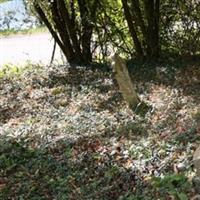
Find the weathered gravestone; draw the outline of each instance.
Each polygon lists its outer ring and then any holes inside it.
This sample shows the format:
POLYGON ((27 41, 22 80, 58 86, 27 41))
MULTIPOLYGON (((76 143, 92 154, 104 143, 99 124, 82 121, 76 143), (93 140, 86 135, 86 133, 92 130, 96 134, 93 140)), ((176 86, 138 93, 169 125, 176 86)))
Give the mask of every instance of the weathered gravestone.
POLYGON ((130 108, 136 108, 140 101, 140 100, 136 92, 135 91, 133 83, 129 75, 128 69, 127 69, 125 61, 119 55, 115 54, 114 55, 112 58, 113 62, 112 63, 113 70, 115 74, 115 77, 118 83, 119 87, 120 90, 125 101, 126 101, 130 108))
POLYGON ((114 56, 112 56, 112 66, 114 74, 119 86, 119 88, 125 101, 126 101, 129 107, 137 114, 144 116, 149 109, 150 107, 145 103, 141 101, 140 101, 139 97, 136 92, 135 89, 134 85, 128 71, 125 60, 121 58, 118 54, 114 54, 114 56))
MULTIPOLYGON (((194 167, 196 168, 196 172, 199 179, 200 177, 200 145, 195 151, 193 155, 193 159, 194 167)), ((200 133, 200 110, 199 107, 193 115, 193 117, 195 121, 196 125, 196 129, 197 133, 200 133)))
MULTIPOLYGON (((196 176, 193 177, 192 182, 196 193, 200 194, 200 145, 196 150, 193 155, 193 160, 194 166, 196 170, 196 176)), ((200 199, 200 195, 196 195, 198 196, 195 196, 195 198, 191 198, 195 200, 200 199)))
POLYGON ((200 147, 198 147, 194 153, 193 158, 194 166, 196 169, 197 176, 200 177, 200 147))

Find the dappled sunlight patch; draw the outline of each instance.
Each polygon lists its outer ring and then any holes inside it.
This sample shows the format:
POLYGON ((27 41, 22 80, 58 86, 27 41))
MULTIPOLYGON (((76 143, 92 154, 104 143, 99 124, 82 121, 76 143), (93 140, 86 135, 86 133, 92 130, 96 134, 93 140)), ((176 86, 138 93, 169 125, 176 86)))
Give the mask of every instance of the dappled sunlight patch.
POLYGON ((175 137, 172 135, 181 134, 185 134, 185 132, 191 132, 190 130, 196 129, 195 128, 195 122, 192 116, 193 111, 194 109, 197 105, 192 97, 184 95, 182 88, 174 88, 170 86, 158 85, 155 85, 151 86, 152 89, 149 96, 150 101, 154 106, 154 111, 151 117, 151 121, 153 126, 157 133, 159 133, 165 138, 175 137))
MULTIPOLYGON (((22 191, 29 191, 28 199, 36 190, 40 197, 52 199, 56 196, 55 191, 69 199, 75 198, 90 199, 110 199, 116 199, 123 195, 129 197, 134 194, 142 199, 144 194, 151 199, 155 197, 155 193, 159 199, 163 188, 162 184, 166 182, 169 186, 165 194, 169 196, 174 181, 181 185, 177 190, 183 192, 182 179, 190 182, 187 176, 193 173, 192 164, 192 155, 200 140, 198 129, 198 101, 184 92, 182 88, 148 82, 140 82, 137 89, 142 100, 152 106, 152 110, 147 113, 145 117, 137 116, 125 103, 111 75, 107 72, 87 70, 83 67, 72 70, 66 67, 52 66, 46 67, 32 68, 11 79, 3 77, 0 81, 0 109, 4 112, 0 113, 1 120, 0 133, 2 145, 0 152, 6 155, 0 158, 0 164, 4 163, 3 167, 4 175, 0 170, 0 176, 10 179, 3 179, 1 189, 6 195, 6 189, 11 189, 16 196, 22 191), (176 177, 177 174, 184 174, 184 177, 176 177), (16 188, 14 183, 21 183, 16 188), (162 178, 155 181, 154 177, 162 178), (24 176, 24 183, 20 182, 24 176), (168 178, 167 174, 172 174, 168 178)), ((191 180, 194 175, 190 175, 191 180)))
POLYGON ((199 90, 200 86, 200 79, 199 81, 200 74, 199 69, 199 65, 193 65, 184 68, 177 71, 176 76, 176 84, 177 86, 182 88, 185 95, 187 95, 194 96, 194 100, 199 100, 200 94, 199 90))

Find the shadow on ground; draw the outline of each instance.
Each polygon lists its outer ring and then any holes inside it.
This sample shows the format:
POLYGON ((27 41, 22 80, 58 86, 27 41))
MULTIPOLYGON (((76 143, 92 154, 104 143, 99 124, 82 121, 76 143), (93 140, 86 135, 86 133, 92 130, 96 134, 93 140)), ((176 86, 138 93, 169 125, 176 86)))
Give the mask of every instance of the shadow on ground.
POLYGON ((1 157, 0 155, 0 199, 11 199, 15 200, 20 199, 68 199, 72 200, 83 199, 117 199, 121 196, 127 196, 131 194, 145 195, 145 188, 150 186, 147 182, 145 183, 134 171, 128 170, 117 165, 114 165, 107 155, 101 158, 98 154, 97 147, 103 143, 98 137, 94 138, 78 140, 76 144, 70 145, 64 140, 59 141, 52 146, 37 148, 30 148, 25 140, 18 141, 12 138, 5 137, 0 140, 1 149, 0 150, 1 157), (88 143, 89 139, 93 143, 88 143))
MULTIPOLYGON (((53 95, 50 89, 59 86, 77 88, 73 99, 76 103, 79 91, 83 92, 79 104, 84 103, 82 97, 88 97, 88 92, 92 97, 85 103, 92 104, 96 110, 84 110, 85 105, 74 104, 79 110, 72 107, 72 116, 65 111, 69 108, 62 105, 57 108, 51 108, 55 113, 49 112, 48 120, 46 125, 59 134, 63 131, 56 126, 51 127, 52 123, 58 124, 62 118, 62 123, 72 124, 73 120, 77 120, 74 127, 80 129, 84 126, 83 119, 91 128, 92 119, 98 114, 103 115, 104 110, 109 111, 104 120, 110 125, 103 127, 102 133, 97 133, 95 124, 95 135, 89 137, 84 131, 82 136, 68 128, 66 134, 76 134, 80 137, 72 141, 65 139, 56 140, 49 144, 35 143, 42 138, 36 138, 35 127, 33 122, 32 138, 19 137, 15 138, 2 135, 0 139, 0 199, 18 199, 43 200, 50 199, 88 200, 92 199, 105 200, 117 199, 121 200, 136 199, 157 199, 169 197, 178 198, 179 194, 191 196, 195 192, 189 180, 179 171, 175 172, 177 163, 188 161, 184 166, 183 173, 191 172, 191 155, 199 136, 195 129, 189 129, 181 133, 175 123, 184 116, 178 117, 178 108, 173 106, 165 113, 165 105, 150 116, 137 121, 137 117, 128 111, 118 90, 117 84, 112 81, 111 72, 93 71, 82 69, 69 71, 65 74, 51 72, 47 78, 41 81, 39 76, 30 81, 36 85, 31 85, 31 90, 44 88, 50 92, 35 99, 29 98, 34 104, 45 105, 47 99, 52 98, 52 100, 66 96, 66 91, 53 95), (94 106, 91 102, 93 97, 98 97, 94 106), (113 124, 109 124, 111 115, 113 124), (161 175, 168 178, 159 179, 161 175), (109 93, 108 98, 104 97, 109 93), (161 134, 170 131, 165 135, 161 134), (54 115, 59 110, 59 114, 54 115), (156 175, 158 179, 154 181, 156 175), (81 112, 83 116, 78 115, 81 112), (89 113, 94 115, 85 115, 89 113), (65 118, 67 114, 69 119, 65 118)), ((152 83, 159 86, 164 85, 183 90, 183 95, 190 95, 198 100, 199 93, 198 88, 198 65, 193 68, 173 69, 168 68, 166 72, 157 72, 154 67, 149 72, 146 67, 135 73, 136 81, 146 84, 152 83), (175 81, 176 76, 181 78, 175 81)), ((150 96, 148 88, 141 87, 140 94, 147 90, 146 97, 150 96)), ((42 118, 46 110, 41 108, 39 117, 42 118)), ((12 117, 11 113, 8 117, 2 117, 4 123, 12 117)), ((12 110, 8 112, 15 112, 13 116, 20 110, 12 110)), ((38 118, 39 128, 43 125, 38 118)), ((30 100, 29 106, 32 111, 32 105, 30 100)), ((174 100, 169 98, 167 104, 174 100)), ((159 102, 164 99, 158 97, 159 102)), ((181 124, 187 124, 186 120, 181 124)), ((22 129, 30 126, 22 126, 22 129)), ((46 109, 52 105, 48 104, 46 109)), ((97 121, 103 118, 96 118, 97 121)))

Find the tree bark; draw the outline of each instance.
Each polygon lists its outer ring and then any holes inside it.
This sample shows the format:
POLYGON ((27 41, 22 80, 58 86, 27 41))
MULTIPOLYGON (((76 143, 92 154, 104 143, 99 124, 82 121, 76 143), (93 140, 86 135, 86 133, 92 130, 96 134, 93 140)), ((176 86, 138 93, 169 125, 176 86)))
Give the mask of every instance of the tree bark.
POLYGON ((156 45, 155 49, 155 53, 154 53, 156 57, 159 57, 160 49, 159 41, 159 37, 160 21, 160 0, 156 0, 155 5, 155 10, 154 8, 155 15, 154 13, 155 17, 155 21, 154 19, 155 23, 154 33, 155 35, 155 45, 156 45))
POLYGON ((147 37, 147 32, 145 24, 142 13, 140 7, 141 6, 139 0, 132 0, 132 9, 135 14, 135 19, 134 19, 137 24, 137 26, 139 26, 143 35, 146 41, 147 37))
POLYGON ((151 58, 158 58, 159 54, 159 14, 160 0, 154 0, 156 1, 148 0, 144 0, 145 15, 147 20, 147 56, 151 58))
POLYGON ((60 47, 65 56, 67 60, 71 64, 88 64, 92 62, 92 56, 91 45, 92 35, 95 24, 96 18, 96 14, 98 6, 99 0, 68 0, 70 1, 62 0, 47 0, 42 1, 34 0, 34 6, 36 11, 49 30, 52 35, 60 47), (81 23, 75 18, 80 16, 81 20, 80 19, 81 23))
POLYGON ((160 51, 159 42, 159 34, 160 4, 160 0, 143 0, 143 6, 140 0, 133 0, 131 1, 131 5, 129 8, 128 1, 129 0, 121 0, 123 6, 125 18, 128 24, 129 30, 133 41, 135 45, 136 52, 138 56, 143 58, 145 56, 144 55, 149 58, 152 58, 157 59, 159 56, 160 51))
POLYGON ((128 24, 130 33, 135 46, 136 52, 139 58, 143 58, 144 56, 144 55, 141 44, 137 36, 137 33, 134 26, 132 18, 127 2, 127 0, 122 0, 122 1, 124 12, 125 17, 128 24))
POLYGON ((52 13, 52 18, 54 22, 56 28, 59 34, 64 46, 64 53, 66 56, 69 63, 72 64, 76 62, 76 59, 73 47, 72 46, 69 35, 67 29, 67 28, 62 17, 59 12, 58 8, 57 1, 54 1, 50 3, 50 9, 52 13))
POLYGON ((81 17, 82 31, 81 35, 82 51, 84 59, 86 63, 90 63, 92 61, 91 46, 90 48, 91 39, 93 28, 93 27, 90 20, 89 22, 89 14, 90 16, 89 10, 85 1, 86 0, 78 0, 78 4, 80 12, 81 17))
POLYGON ((72 19, 72 17, 70 17, 70 15, 66 7, 65 1, 63 0, 57 0, 58 8, 59 11, 66 25, 68 33, 71 39, 73 45, 72 45, 74 49, 75 55, 78 58, 76 59, 80 59, 80 63, 81 61, 82 55, 80 45, 77 38, 77 32, 75 27, 75 23, 73 23, 75 20, 75 14, 72 19))
POLYGON ((34 8, 41 19, 45 24, 47 27, 49 31, 52 35, 54 39, 55 39, 57 44, 59 45, 63 52, 64 52, 64 46, 61 41, 56 32, 56 30, 55 32, 51 24, 48 20, 45 14, 41 8, 38 3, 34 3, 34 8))

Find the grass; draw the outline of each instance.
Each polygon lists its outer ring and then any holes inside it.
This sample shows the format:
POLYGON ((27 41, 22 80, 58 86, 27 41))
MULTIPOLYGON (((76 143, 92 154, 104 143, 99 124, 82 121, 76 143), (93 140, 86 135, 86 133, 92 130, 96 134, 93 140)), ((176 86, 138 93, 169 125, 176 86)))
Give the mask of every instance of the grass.
POLYGON ((3 3, 9 1, 11 0, 0 0, 0 3, 3 3))
MULTIPOLYGON (((11 79, 11 78, 19 76, 25 72, 31 70, 33 67, 33 66, 32 64, 27 62, 27 63, 24 64, 24 66, 21 66, 19 67, 15 65, 11 64, 7 64, 3 66, 0 70, 0 79, 4 78, 8 78, 11 79)), ((35 68, 39 66, 34 66, 34 67, 35 68)))
POLYGON ((43 26, 35 28, 31 28, 22 30, 9 29, 5 30, 1 30, 0 33, 0 37, 3 37, 1 36, 5 37, 15 35, 22 35, 31 34, 35 34, 40 33, 47 32, 47 28, 43 26))

